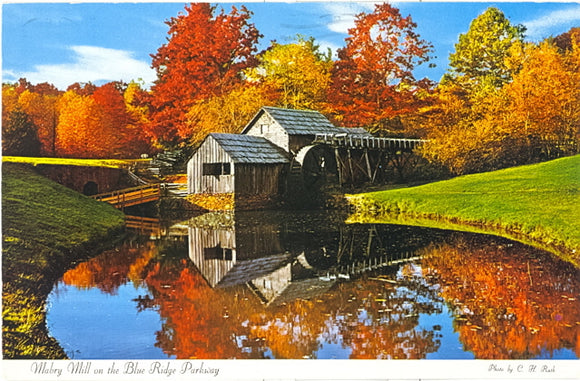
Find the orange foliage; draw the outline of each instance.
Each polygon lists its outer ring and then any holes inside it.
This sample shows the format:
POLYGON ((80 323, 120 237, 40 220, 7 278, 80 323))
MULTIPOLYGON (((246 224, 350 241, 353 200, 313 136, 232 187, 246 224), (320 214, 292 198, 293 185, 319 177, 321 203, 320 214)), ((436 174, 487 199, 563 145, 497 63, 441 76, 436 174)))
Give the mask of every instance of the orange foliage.
POLYGON ((110 293, 114 293, 119 286, 125 283, 130 279, 137 284, 144 276, 143 271, 155 253, 153 242, 149 242, 139 245, 125 244, 116 249, 105 252, 99 256, 80 264, 76 267, 66 272, 63 276, 63 283, 83 289, 94 287, 98 288, 104 292, 110 293))
POLYGON ((432 256, 426 262, 426 271, 435 277, 442 285, 442 295, 455 309, 455 326, 464 345, 480 359, 521 359, 537 357, 563 347, 574 350, 578 356, 578 341, 580 334, 580 312, 577 298, 580 288, 580 274, 573 266, 548 258, 547 254, 518 245, 485 246, 476 241, 468 243, 459 241, 450 246, 446 245, 432 250, 432 256))
POLYGON ((69 157, 90 158, 104 158, 108 156, 108 147, 100 144, 111 139, 100 128, 101 113, 97 106, 95 101, 89 96, 82 96, 69 89, 61 98, 58 103, 59 119, 57 130, 56 146, 59 156, 69 157))
POLYGON ((55 152, 55 136, 58 119, 56 105, 58 98, 56 95, 46 95, 39 93, 33 92, 27 89, 20 94, 19 101, 22 108, 29 116, 34 124, 37 128, 37 134, 41 144, 41 154, 47 156, 53 156, 55 152))
POLYGON ((145 279, 154 296, 154 305, 158 306, 159 312, 166 320, 163 331, 158 333, 158 345, 169 355, 174 355, 178 358, 197 358, 214 359, 243 358, 249 356, 239 351, 234 333, 238 330, 245 330, 241 327, 242 319, 228 310, 236 310, 248 304, 248 298, 238 300, 239 294, 225 294, 211 289, 197 270, 182 265, 170 266, 157 263, 145 279))
POLYGON ((143 245, 126 245, 80 265, 64 274, 65 283, 81 287, 96 287, 113 294, 117 287, 130 279, 136 284, 145 285, 152 295, 137 299, 139 309, 151 308, 157 310, 163 320, 162 329, 157 333, 157 344, 166 354, 180 358, 263 358, 269 350, 277 358, 295 359, 316 357, 325 343, 339 343, 355 359, 419 359, 438 350, 440 344, 438 328, 419 326, 419 315, 441 313, 446 302, 454 316, 454 327, 462 344, 479 359, 522 359, 548 355, 558 349, 567 348, 579 355, 580 315, 577 299, 580 287, 580 274, 574 267, 553 259, 548 254, 522 245, 509 243, 489 244, 483 239, 475 238, 468 242, 463 240, 425 249, 422 266, 408 264, 387 275, 373 275, 351 282, 339 283, 307 299, 293 298, 288 294, 264 305, 245 284, 213 289, 189 260, 179 260, 157 255, 157 248, 150 243, 143 245))
POLYGON ((489 171, 512 166, 548 160, 580 152, 580 37, 580 33, 573 29, 566 37, 555 39, 561 47, 547 41, 537 44, 514 43, 506 54, 504 67, 509 69, 509 83, 506 78, 499 80, 503 85, 499 87, 496 80, 482 81, 476 86, 463 83, 460 78, 445 77, 438 87, 436 105, 426 110, 424 124, 430 127, 429 142, 422 147, 424 157, 443 164, 457 174, 489 171))
POLYGON ((56 135, 56 144, 59 155, 69 157, 92 158, 124 158, 137 157, 141 154, 149 151, 149 146, 132 114, 135 110, 128 109, 123 96, 123 84, 112 82, 99 87, 93 87, 89 93, 85 89, 69 90, 58 101, 59 120, 56 135))
POLYGON ((172 144, 185 140, 186 136, 179 129, 186 125, 186 113, 198 101, 225 94, 241 81, 239 73, 254 63, 255 46, 260 36, 254 25, 249 23, 250 13, 244 6, 239 10, 233 7, 229 15, 222 12, 215 14, 216 7, 206 3, 193 3, 185 8, 186 13, 173 18, 166 22, 169 27, 169 42, 161 46, 153 57, 152 66, 157 70, 158 78, 152 89, 152 103, 153 111, 148 129, 149 133, 160 143, 166 142, 172 144))
POLYGON ((577 153, 580 146, 580 128, 578 124, 580 120, 580 65, 577 60, 580 56, 580 44, 573 46, 572 50, 561 54, 555 46, 545 42, 538 46, 528 45, 523 53, 523 60, 521 70, 513 77, 513 82, 504 87, 505 97, 510 100, 506 113, 504 128, 508 133, 519 137, 530 150, 546 159, 554 158, 564 154, 572 154, 577 153))

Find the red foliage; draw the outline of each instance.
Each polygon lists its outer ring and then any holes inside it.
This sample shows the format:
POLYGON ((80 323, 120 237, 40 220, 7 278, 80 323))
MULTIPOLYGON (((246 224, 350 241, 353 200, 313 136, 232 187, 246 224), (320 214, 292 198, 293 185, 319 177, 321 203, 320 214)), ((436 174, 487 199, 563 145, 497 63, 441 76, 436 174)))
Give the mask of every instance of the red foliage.
POLYGON ((169 27, 169 42, 161 46, 156 54, 152 55, 152 65, 158 73, 158 79, 152 89, 152 105, 153 109, 152 120, 148 128, 150 134, 159 142, 176 143, 185 139, 188 129, 184 129, 187 111, 198 100, 224 94, 241 81, 240 71, 255 64, 256 44, 260 36, 254 25, 249 23, 251 13, 243 6, 240 11, 234 7, 228 15, 222 11, 214 16, 216 7, 205 3, 193 3, 185 8, 186 12, 166 22, 169 27))
POLYGON ((355 21, 355 27, 349 30, 350 37, 346 39, 346 47, 338 51, 338 59, 335 64, 332 75, 332 83, 328 96, 338 122, 345 126, 364 126, 384 129, 386 121, 400 115, 409 113, 417 109, 420 104, 419 94, 430 87, 431 83, 427 79, 416 81, 412 72, 415 66, 428 61, 432 46, 414 32, 416 25, 409 16, 405 18, 401 16, 399 10, 387 4, 375 6, 375 11, 370 14, 359 14, 355 21))

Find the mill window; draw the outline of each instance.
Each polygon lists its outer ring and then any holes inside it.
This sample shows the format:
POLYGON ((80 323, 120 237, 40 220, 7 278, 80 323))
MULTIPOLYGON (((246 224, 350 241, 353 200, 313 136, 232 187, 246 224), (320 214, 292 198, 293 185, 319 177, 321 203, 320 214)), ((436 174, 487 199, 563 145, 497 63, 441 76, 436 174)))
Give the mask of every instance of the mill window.
POLYGON ((231 174, 231 164, 229 163, 204 163, 203 165, 202 174, 205 176, 214 176, 227 175, 231 174))

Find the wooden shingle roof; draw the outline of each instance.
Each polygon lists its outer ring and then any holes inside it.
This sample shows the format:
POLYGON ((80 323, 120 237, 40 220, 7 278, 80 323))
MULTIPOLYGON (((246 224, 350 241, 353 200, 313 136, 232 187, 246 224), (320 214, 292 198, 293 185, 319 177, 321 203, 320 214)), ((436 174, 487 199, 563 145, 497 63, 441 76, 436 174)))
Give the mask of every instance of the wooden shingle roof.
POLYGON ((264 106, 243 130, 241 134, 245 134, 255 123, 263 113, 267 113, 290 135, 313 135, 319 133, 338 133, 337 128, 323 115, 317 111, 307 110, 301 110, 264 106))
POLYGON ((289 158, 286 152, 268 140, 262 137, 235 134, 211 133, 210 136, 217 141, 224 151, 226 151, 234 163, 251 164, 268 164, 289 163, 289 158))

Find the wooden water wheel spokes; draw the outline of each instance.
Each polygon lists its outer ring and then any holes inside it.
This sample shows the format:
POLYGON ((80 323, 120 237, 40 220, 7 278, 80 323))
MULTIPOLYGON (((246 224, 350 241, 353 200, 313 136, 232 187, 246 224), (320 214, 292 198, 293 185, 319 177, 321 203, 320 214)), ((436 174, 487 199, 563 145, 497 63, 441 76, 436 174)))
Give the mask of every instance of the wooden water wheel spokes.
POLYGON ((327 147, 320 145, 311 145, 302 148, 295 157, 296 162, 300 163, 301 166, 302 178, 306 187, 312 187, 315 185, 325 182, 328 175, 336 174, 336 164, 331 151, 327 147))

